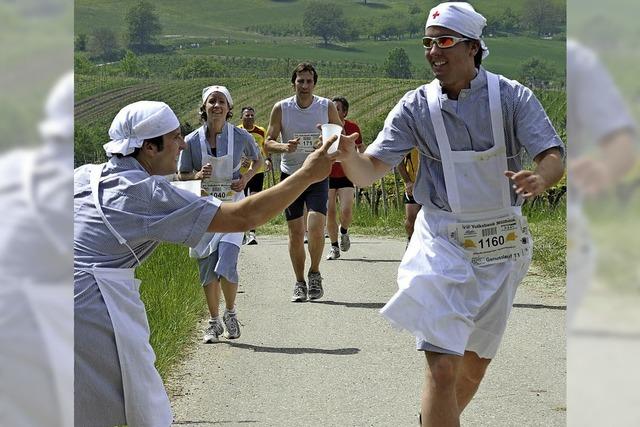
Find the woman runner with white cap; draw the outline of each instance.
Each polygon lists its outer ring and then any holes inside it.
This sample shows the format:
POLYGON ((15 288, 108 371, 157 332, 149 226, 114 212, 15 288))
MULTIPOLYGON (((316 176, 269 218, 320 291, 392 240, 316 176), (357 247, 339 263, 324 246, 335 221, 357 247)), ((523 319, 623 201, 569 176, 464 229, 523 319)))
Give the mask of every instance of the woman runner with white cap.
MULTIPOLYGON (((185 137, 186 147, 181 153, 178 162, 179 180, 198 179, 208 181, 214 178, 222 191, 217 192, 216 197, 224 201, 238 201, 244 198, 244 188, 263 163, 258 146, 253 138, 248 132, 229 123, 228 119, 232 117, 233 101, 227 87, 214 85, 202 89, 201 118, 204 122, 202 126, 185 137), (243 175, 240 171, 243 157, 250 161, 248 169, 243 175)), ((239 338, 241 333, 235 304, 239 280, 237 265, 240 249, 242 245, 243 233, 207 233, 196 246, 189 251, 190 256, 197 259, 200 278, 208 305, 210 316, 203 338, 204 343, 217 342, 224 329, 224 336, 229 339, 239 338), (224 295, 226 308, 222 320, 218 317, 221 291, 224 295)))

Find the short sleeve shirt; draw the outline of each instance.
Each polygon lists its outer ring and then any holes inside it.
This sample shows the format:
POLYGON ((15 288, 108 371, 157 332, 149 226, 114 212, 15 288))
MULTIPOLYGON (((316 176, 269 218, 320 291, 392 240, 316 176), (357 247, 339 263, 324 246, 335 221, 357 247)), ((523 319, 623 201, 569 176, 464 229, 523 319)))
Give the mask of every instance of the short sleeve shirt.
MULTIPOLYGON (((420 152, 420 164, 413 193, 416 201, 421 204, 450 212, 438 146, 430 116, 426 95, 426 84, 405 94, 388 115, 385 121, 383 129, 372 144, 368 146, 366 153, 391 166, 399 164, 407 153, 414 147, 420 152)), ((515 81, 500 76, 500 91, 509 170, 518 171, 522 169, 522 148, 532 158, 549 148, 558 147, 564 155, 564 146, 540 103, 531 90, 515 81)), ((461 90, 457 101, 449 99, 443 92, 441 101, 444 123, 453 151, 467 150, 484 151, 493 147, 486 72, 482 67, 476 77, 471 81, 470 88, 461 90)), ((512 204, 516 203, 517 197, 512 189, 512 204)))
MULTIPOLYGON (((217 199, 201 198, 189 192, 173 187, 164 177, 149 175, 134 157, 112 157, 103 170, 99 193, 102 209, 107 219, 120 235, 125 239, 141 261, 152 253, 160 242, 170 242, 193 246, 200 240, 216 213, 221 202, 217 199)), ((86 165, 74 170, 74 268, 108 267, 113 268, 131 268, 136 266, 137 261, 128 248, 118 242, 104 223, 95 206, 90 186, 91 165, 86 165)))

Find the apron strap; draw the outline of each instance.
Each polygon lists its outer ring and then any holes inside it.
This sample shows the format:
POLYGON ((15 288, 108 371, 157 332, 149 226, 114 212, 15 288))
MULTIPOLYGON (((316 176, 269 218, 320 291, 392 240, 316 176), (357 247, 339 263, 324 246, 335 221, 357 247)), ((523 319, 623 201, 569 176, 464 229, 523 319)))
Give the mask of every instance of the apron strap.
POLYGON ((105 164, 101 165, 93 165, 91 169, 90 180, 91 191, 96 209, 102 218, 103 222, 120 244, 126 246, 131 252, 136 260, 138 265, 142 264, 136 254, 129 245, 124 237, 119 234, 107 219, 103 211, 99 198, 99 187, 100 181, 105 164))
MULTIPOLYGON (((234 130, 235 126, 227 122, 226 127, 227 125, 227 155, 231 155, 231 161, 233 161, 234 153, 234 134, 235 134, 234 130)), ((242 161, 241 161, 233 168, 233 172, 240 170, 242 161)))
MULTIPOLYGON (((427 87, 427 101, 432 122, 441 157, 447 195, 452 212, 458 212, 462 211, 453 167, 451 147, 444 123, 441 107, 441 99, 442 93, 439 80, 435 79, 427 87)), ((499 76, 486 71, 492 134, 495 148, 505 153, 503 160, 503 170, 509 170, 506 156, 506 145, 504 135, 504 125, 500 95, 499 76)), ((503 206, 511 206, 511 193, 508 180, 505 178, 501 191, 503 206)))
POLYGON ((442 163, 445 185, 449 204, 453 212, 459 212, 462 210, 455 178, 452 159, 450 142, 446 130, 441 110, 441 99, 442 93, 440 83, 436 78, 431 83, 427 85, 427 100, 431 119, 434 129, 442 163))
MULTIPOLYGON (((504 125, 500 95, 499 76, 493 73, 486 72, 487 80, 492 131, 493 134, 494 146, 504 150, 505 154, 504 159, 504 171, 508 170, 508 164, 506 156, 506 145, 504 135, 504 125)), ((504 206, 511 206, 511 191, 508 185, 509 181, 505 180, 506 184, 501 186, 503 202, 504 206)))

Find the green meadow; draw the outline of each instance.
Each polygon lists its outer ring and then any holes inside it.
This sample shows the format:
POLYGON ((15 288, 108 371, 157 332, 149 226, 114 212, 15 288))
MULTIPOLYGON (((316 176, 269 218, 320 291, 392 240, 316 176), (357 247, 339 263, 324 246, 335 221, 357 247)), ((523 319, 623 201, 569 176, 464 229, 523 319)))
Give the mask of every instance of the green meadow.
MULTIPOLYGON (((301 25, 303 13, 307 0, 217 0, 210 2, 199 0, 182 0, 177 2, 169 0, 157 0, 153 2, 163 27, 163 34, 213 38, 249 38, 262 37, 245 30, 250 26, 261 23, 267 23, 275 25, 301 25)), ((89 33, 98 25, 107 27, 119 32, 125 30, 124 16, 127 9, 134 3, 130 0, 115 0, 107 2, 96 0, 75 0, 75 33, 89 33)), ((413 0, 387 0, 367 1, 366 6, 362 0, 348 0, 337 2, 344 10, 345 16, 360 20, 363 25, 382 15, 407 15, 410 6, 417 5, 423 12, 423 16, 436 2, 417 2, 413 0)), ((471 2, 478 11, 487 15, 498 15, 506 8, 502 0, 477 0, 471 2)), ((514 12, 520 12, 524 6, 524 0, 513 0, 508 3, 514 12)))

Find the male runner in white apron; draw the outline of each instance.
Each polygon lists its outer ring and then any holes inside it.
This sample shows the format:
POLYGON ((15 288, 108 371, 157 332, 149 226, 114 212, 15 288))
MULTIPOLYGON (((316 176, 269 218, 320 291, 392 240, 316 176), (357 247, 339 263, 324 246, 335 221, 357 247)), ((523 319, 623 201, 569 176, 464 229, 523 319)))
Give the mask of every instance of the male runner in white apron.
POLYGON ((489 52, 480 37, 487 21, 467 3, 450 2, 438 5, 430 11, 423 40, 425 55, 436 77, 434 81, 406 94, 388 115, 383 130, 363 155, 340 143, 339 158, 347 175, 357 186, 364 187, 383 176, 415 146, 420 152, 420 166, 414 188, 414 199, 423 206, 417 217, 413 236, 398 271, 398 291, 380 312, 396 327, 408 330, 417 337, 418 348, 426 353, 426 381, 422 402, 422 423, 426 426, 458 426, 460 414, 475 393, 490 361, 496 354, 517 287, 526 273, 531 257, 531 242, 526 221, 520 214, 521 199, 537 196, 563 176, 563 145, 538 101, 530 90, 516 82, 488 72, 479 65, 489 52), (523 147, 536 162, 535 171, 522 170, 520 154, 523 147))
POLYGON ((108 427, 125 424, 131 427, 168 427, 172 421, 170 405, 160 377, 154 367, 155 354, 149 343, 149 328, 144 307, 139 294, 140 281, 134 277, 134 270, 163 240, 194 247, 206 232, 228 232, 241 231, 260 225, 276 215, 310 185, 328 176, 334 155, 327 155, 329 142, 310 156, 301 169, 284 183, 239 202, 222 203, 216 199, 206 199, 172 186, 163 176, 175 173, 178 154, 184 146, 177 117, 165 103, 141 101, 124 107, 114 119, 109 134, 113 140, 103 146, 110 158, 106 164, 81 166, 74 173, 74 240, 75 374, 75 425, 85 427, 108 427))

